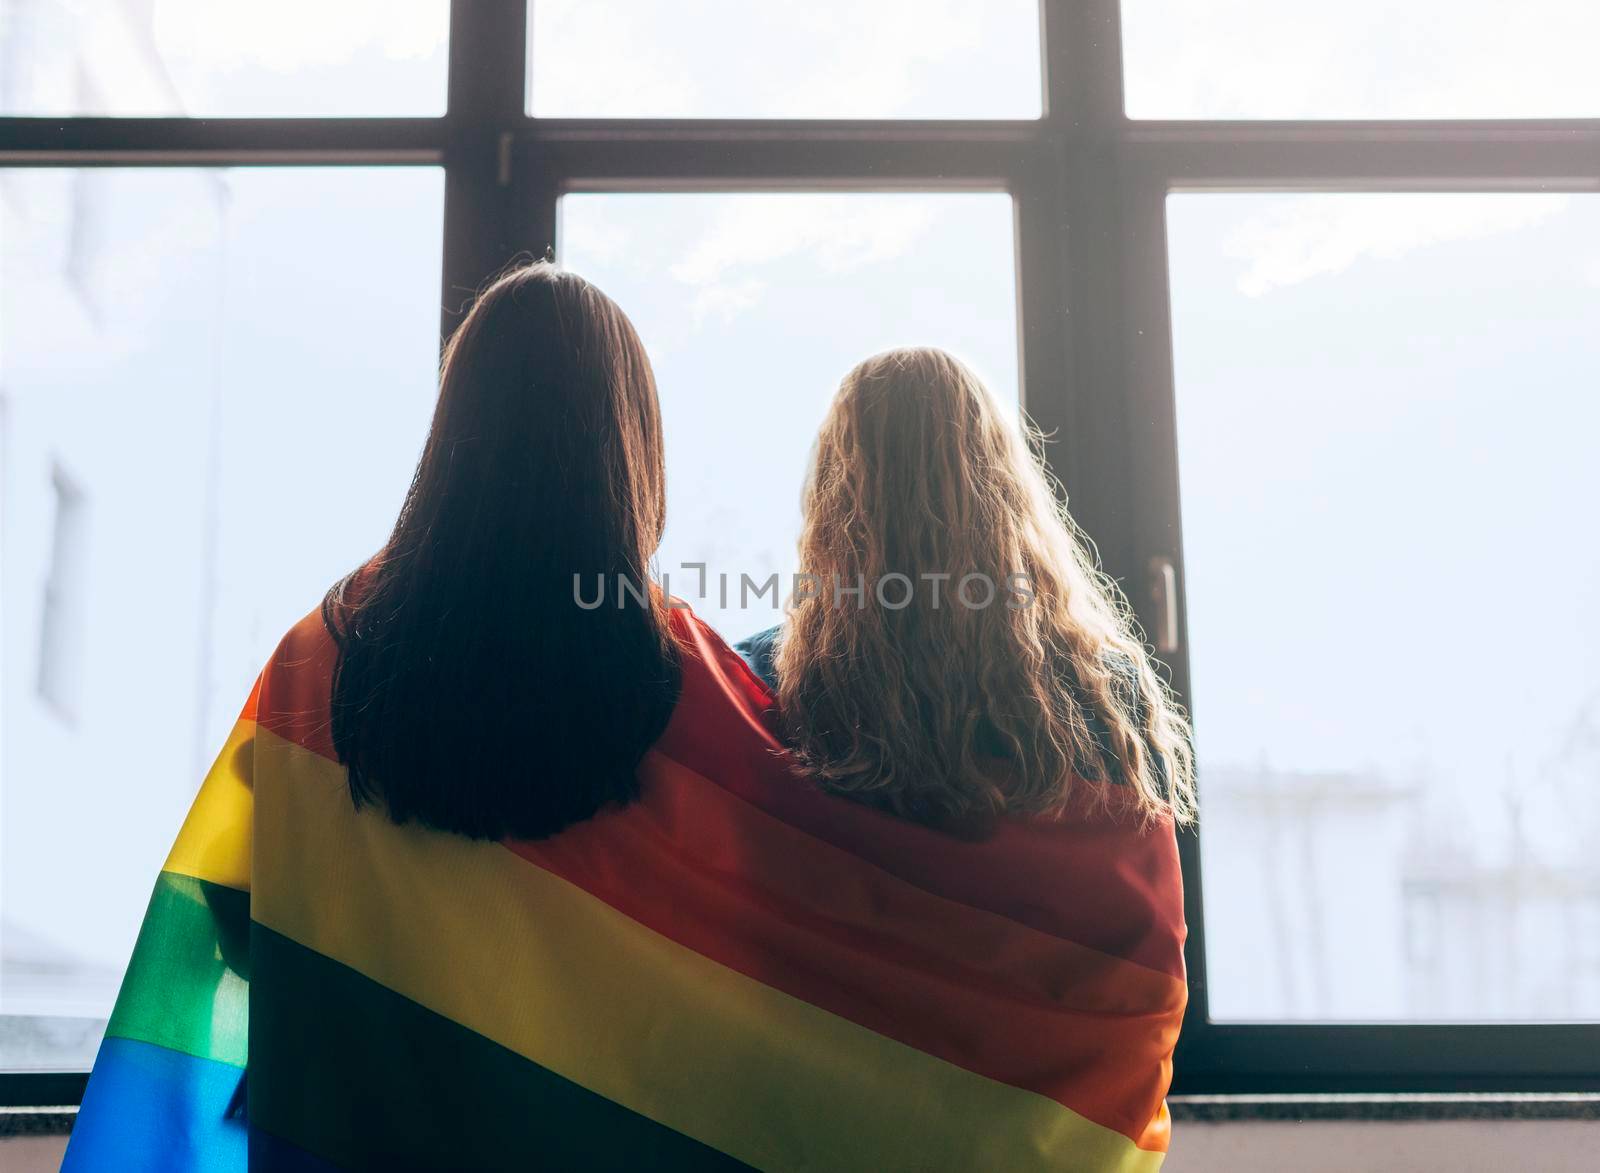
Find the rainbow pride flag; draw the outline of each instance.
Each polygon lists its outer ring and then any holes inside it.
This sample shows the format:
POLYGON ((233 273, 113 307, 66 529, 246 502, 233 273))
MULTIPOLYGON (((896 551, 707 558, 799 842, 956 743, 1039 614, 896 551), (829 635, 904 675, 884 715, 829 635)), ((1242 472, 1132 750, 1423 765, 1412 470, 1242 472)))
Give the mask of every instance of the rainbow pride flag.
POLYGON ((68 1149, 64 1170, 476 1169, 1156 1170, 1167 1147, 1170 1060, 1185 1002, 1181 889, 1173 834, 1113 813, 1078 812, 1057 821, 1007 821, 982 840, 958 839, 819 792, 785 772, 764 687, 711 631, 682 610, 673 618, 685 649, 682 699, 664 736, 642 765, 643 799, 541 842, 486 843, 390 823, 380 812, 354 809, 327 733, 333 646, 315 612, 293 629, 274 654, 202 788, 160 876, 68 1149))

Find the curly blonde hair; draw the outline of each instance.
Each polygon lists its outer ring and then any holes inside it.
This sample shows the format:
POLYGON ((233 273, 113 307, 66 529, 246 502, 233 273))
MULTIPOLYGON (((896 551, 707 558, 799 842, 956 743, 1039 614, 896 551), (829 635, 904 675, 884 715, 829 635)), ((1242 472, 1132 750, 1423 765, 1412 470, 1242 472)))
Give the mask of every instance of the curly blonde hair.
POLYGON ((1003 814, 1058 815, 1081 786, 1108 798, 1114 784, 1146 817, 1187 823, 1194 817, 1193 760, 1188 721, 1153 666, 1128 605, 1061 504, 1037 451, 1039 435, 1012 426, 974 372, 941 349, 893 350, 866 360, 845 376, 817 440, 805 491, 799 569, 821 588, 792 600, 776 658, 779 702, 797 760, 824 788, 929 824, 953 823, 1003 814), (970 575, 1003 585, 980 607, 959 586, 970 575))

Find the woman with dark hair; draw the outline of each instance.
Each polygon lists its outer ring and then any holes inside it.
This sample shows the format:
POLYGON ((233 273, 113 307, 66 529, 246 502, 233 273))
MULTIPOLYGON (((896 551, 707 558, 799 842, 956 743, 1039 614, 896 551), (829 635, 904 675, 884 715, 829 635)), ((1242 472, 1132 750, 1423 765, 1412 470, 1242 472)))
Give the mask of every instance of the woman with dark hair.
POLYGON ((677 657, 660 591, 640 591, 623 606, 574 607, 574 583, 644 584, 665 523, 665 474, 658 400, 650 364, 633 326, 615 303, 583 278, 543 263, 516 270, 489 287, 447 347, 433 427, 391 538, 381 554, 329 591, 321 614, 340 651, 332 689, 332 738, 356 804, 377 803, 392 817, 478 838, 541 838, 637 794, 637 763, 666 726, 678 691, 677 657))
POLYGON ((388 542, 287 634, 262 673, 162 872, 84 1100, 66 1168, 173 1171, 245 1167, 264 1168, 359 1166, 469 1168, 495 1135, 471 1124, 488 1107, 519 1117, 571 1108, 555 1073, 505 1070, 505 1022, 528 1018, 545 990, 516 987, 521 975, 461 957, 496 940, 482 925, 520 916, 534 945, 561 949, 514 872, 487 895, 466 874, 514 858, 502 844, 537 841, 638 797, 641 759, 666 728, 680 690, 680 656, 663 594, 649 585, 649 565, 665 524, 665 474, 658 400, 650 363, 629 318, 594 285, 547 262, 510 270, 484 290, 444 351, 437 407, 415 476, 388 542), (628 591, 622 606, 574 607, 575 583, 600 581, 628 591), (511 991, 512 1003, 496 1009, 493 990, 511 991))

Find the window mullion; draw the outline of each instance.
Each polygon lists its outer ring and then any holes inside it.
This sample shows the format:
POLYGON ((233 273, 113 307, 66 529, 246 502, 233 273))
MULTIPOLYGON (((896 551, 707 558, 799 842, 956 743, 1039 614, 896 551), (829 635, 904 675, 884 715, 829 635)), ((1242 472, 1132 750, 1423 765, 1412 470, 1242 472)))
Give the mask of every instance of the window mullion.
POLYGON ((486 277, 503 267, 522 246, 518 241, 516 210, 512 197, 510 152, 515 132, 525 122, 527 7, 521 0, 451 0, 445 160, 446 178, 443 285, 443 332, 447 335, 459 321, 464 306, 486 277))

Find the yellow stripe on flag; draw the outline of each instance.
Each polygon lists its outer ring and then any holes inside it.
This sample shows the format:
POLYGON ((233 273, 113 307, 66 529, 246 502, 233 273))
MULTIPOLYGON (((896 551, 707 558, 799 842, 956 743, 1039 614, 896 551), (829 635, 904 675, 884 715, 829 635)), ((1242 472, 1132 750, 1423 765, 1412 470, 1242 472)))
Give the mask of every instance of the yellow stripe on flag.
POLYGON ((1154 1171, 1162 1157, 1034 1092, 1013 1088, 927 1055, 730 970, 636 923, 593 896, 494 844, 392 824, 378 810, 353 811, 342 767, 263 730, 256 735, 257 846, 266 867, 253 894, 252 915, 261 923, 605 1097, 757 1167, 824 1169, 966 1168, 1154 1171))
POLYGON ((245 891, 251 888, 252 782, 256 722, 248 719, 238 720, 202 785, 162 870, 245 891))

